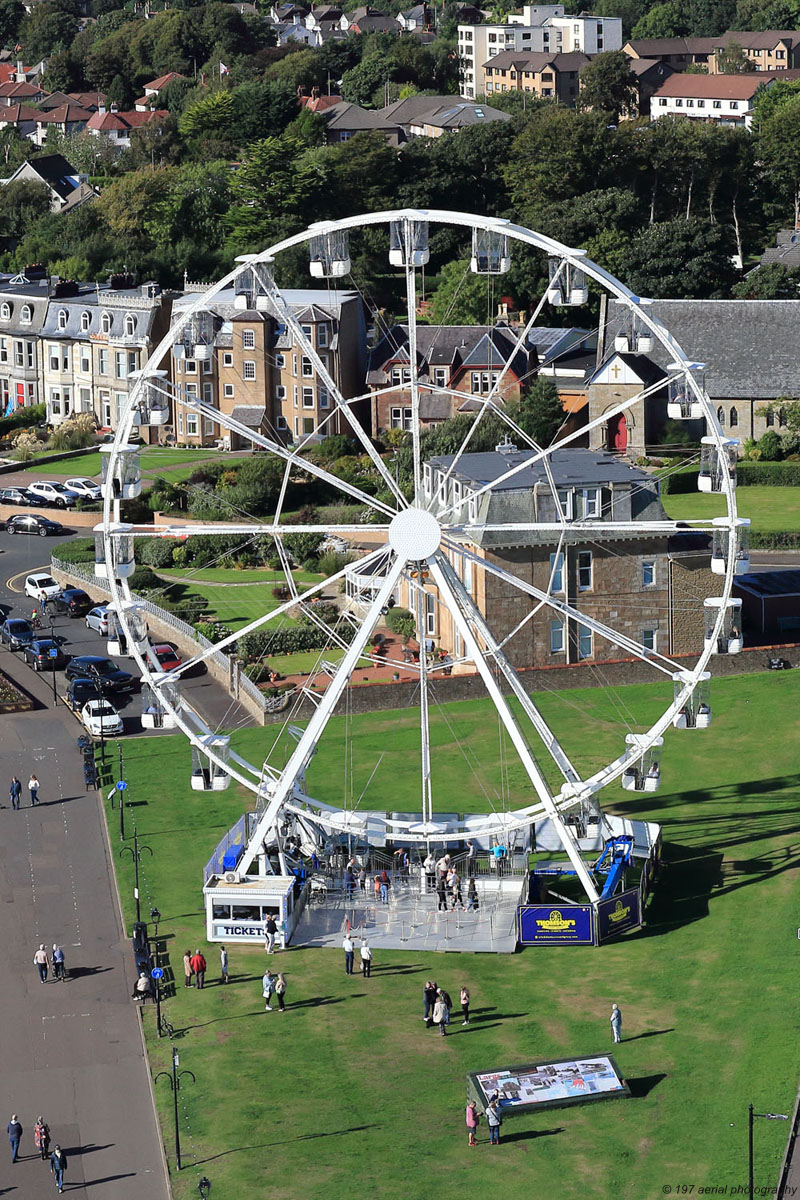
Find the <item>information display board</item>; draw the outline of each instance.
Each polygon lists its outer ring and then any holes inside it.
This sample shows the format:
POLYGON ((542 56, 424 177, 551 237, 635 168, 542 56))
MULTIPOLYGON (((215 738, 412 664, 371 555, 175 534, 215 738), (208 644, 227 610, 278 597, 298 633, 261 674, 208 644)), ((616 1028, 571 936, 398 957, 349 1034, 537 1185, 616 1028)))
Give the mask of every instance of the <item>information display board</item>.
POLYGON ((608 1055, 591 1055, 586 1057, 538 1063, 474 1073, 467 1076, 469 1097, 484 1111, 495 1094, 499 1097, 502 1116, 506 1117, 541 1109, 630 1095, 630 1090, 621 1075, 613 1057, 608 1055))
POLYGON ((518 909, 518 939, 521 945, 565 944, 594 945, 594 934, 593 911, 591 905, 572 905, 556 908, 551 905, 521 905, 518 909))
POLYGON ((630 930, 640 927, 642 922, 640 889, 638 887, 618 894, 606 900, 599 901, 597 905, 597 931, 598 941, 601 942, 630 930))

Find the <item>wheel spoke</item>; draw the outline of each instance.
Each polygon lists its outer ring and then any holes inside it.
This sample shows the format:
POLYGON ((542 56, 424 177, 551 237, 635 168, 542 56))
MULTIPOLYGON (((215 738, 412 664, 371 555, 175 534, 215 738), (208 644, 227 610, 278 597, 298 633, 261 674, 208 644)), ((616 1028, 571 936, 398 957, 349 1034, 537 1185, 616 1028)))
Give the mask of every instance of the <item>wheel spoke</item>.
POLYGON ((408 348, 410 371, 410 384, 412 419, 412 443, 414 500, 415 504, 422 504, 422 479, 421 446, 419 419, 419 402, 420 398, 416 311, 416 273, 414 267, 407 221, 405 226, 406 262, 405 266, 406 278, 406 297, 408 328, 408 348))
POLYGON ((431 773, 428 677, 426 649, 426 590, 421 584, 415 586, 415 603, 417 630, 417 638, 419 646, 420 712, 420 754, 421 776, 421 806, 423 823, 433 821, 433 802, 431 786, 431 773))
POLYGON ((201 534, 218 534, 227 536, 236 534, 282 536, 293 534, 326 534, 335 536, 339 534, 362 534, 366 531, 387 533, 389 524, 318 524, 310 525, 290 523, 280 524, 252 521, 239 523, 231 522, 193 523, 187 526, 154 524, 133 526, 121 534, 111 533, 111 537, 129 536, 150 538, 157 536, 178 540, 201 534))

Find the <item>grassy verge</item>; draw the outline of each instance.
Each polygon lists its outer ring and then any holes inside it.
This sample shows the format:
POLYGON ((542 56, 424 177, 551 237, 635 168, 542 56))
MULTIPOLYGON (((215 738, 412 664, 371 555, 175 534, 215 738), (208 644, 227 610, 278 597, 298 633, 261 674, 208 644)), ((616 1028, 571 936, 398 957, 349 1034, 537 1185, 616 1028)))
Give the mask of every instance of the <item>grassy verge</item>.
MULTIPOLYGON (((750 518, 754 530, 766 532, 786 531, 800 531, 800 488, 748 486, 737 491, 738 516, 750 518)), ((707 518, 724 515, 725 511, 724 499, 719 496, 699 493, 693 494, 670 494, 662 497, 665 510, 670 518, 680 520, 695 518, 707 518)))
MULTIPOLYGON (((381 952, 371 980, 344 977, 340 952, 290 950, 275 961, 288 977, 287 1013, 264 1013, 259 983, 265 960, 261 950, 231 947, 231 986, 217 986, 217 948, 207 947, 211 984, 202 994, 179 987, 167 1004, 184 1067, 198 1076, 179 1093, 186 1170, 173 1180, 176 1200, 197 1196, 197 1178, 206 1173, 219 1195, 279 1200, 298 1189, 333 1200, 371 1194, 386 1200, 422 1200, 454 1189, 476 1196, 504 1193, 573 1200, 654 1200, 670 1187, 741 1187, 747 1180, 747 1103, 760 1111, 791 1112, 798 1076, 796 972, 789 962, 796 952, 799 784, 796 747, 800 673, 715 680, 713 725, 707 732, 671 733, 666 739, 661 793, 639 798, 612 787, 604 803, 630 816, 655 818, 664 825, 664 865, 645 931, 599 949, 538 949, 507 957, 381 952), (610 1050, 609 1011, 613 1000, 623 1008, 626 1038, 616 1056, 636 1098, 507 1121, 500 1150, 489 1150, 484 1126, 479 1147, 467 1153, 463 1116, 464 1076, 470 1070, 575 1053, 585 1055, 610 1050), (430 975, 455 994, 463 982, 472 989, 475 1022, 442 1040, 421 1022, 421 988, 430 975)), ((252 796, 190 792, 188 748, 177 737, 124 743, 126 774, 140 835, 153 852, 142 861, 143 908, 158 904, 171 964, 180 984, 182 950, 203 944, 202 864, 252 796)), ((311 792, 339 803, 348 789, 358 796, 380 754, 384 755, 363 806, 411 809, 418 804, 417 712, 411 710, 352 718, 352 766, 344 718, 335 720, 308 772, 311 792)), ((500 770, 496 716, 480 701, 432 710, 434 788, 440 810, 477 811, 506 799, 514 805, 528 794, 520 773, 500 770)), ((609 693, 600 689, 536 697, 582 768, 621 748, 620 702, 645 719, 663 709, 664 688, 637 686, 609 693)), ((784 1123, 760 1122, 756 1130, 756 1185, 773 1187, 786 1133, 784 1123)), ((237 733, 235 747, 256 762, 273 742, 271 730, 237 733)), ((167 1068, 171 1048, 153 1037, 153 1014, 144 1017, 153 1072, 167 1068)), ((114 856, 129 923, 133 915, 131 859, 114 856)), ((172 1146, 171 1097, 163 1082, 156 1090, 168 1148, 172 1146)), ((109 825, 118 846, 117 813, 109 825)), ((276 762, 288 751, 279 738, 276 762)))
MULTIPOLYGON (((272 595, 273 588, 283 580, 282 576, 276 578, 273 572, 261 575, 262 582, 243 583, 233 588, 229 583, 211 583, 199 582, 200 574, 190 576, 179 571, 159 571, 159 575, 168 581, 170 577, 192 578, 192 583, 176 584, 172 590, 169 586, 164 590, 167 596, 180 591, 180 599, 186 600, 193 596, 203 597, 210 619, 218 620, 235 631, 252 621, 274 610, 283 602, 272 595)), ((318 581, 323 577, 306 575, 297 578, 298 586, 305 586, 318 581)), ((285 625, 292 625, 297 622, 289 615, 282 615, 279 620, 285 625)), ((245 572, 227 571, 225 575, 241 576, 245 572)), ((201 574, 212 575, 215 571, 209 571, 201 574)), ((247 571, 248 575, 257 573, 247 571)))
MULTIPOLYGON (((220 457, 219 451, 194 451, 169 448, 151 447, 142 450, 140 458, 142 472, 154 472, 184 464, 191 468, 211 458, 220 457)), ((57 462, 46 468, 49 473, 58 476, 81 476, 92 477, 99 476, 101 471, 101 455, 99 451, 73 459, 57 462)), ((28 473, 41 475, 45 468, 42 465, 23 469, 28 473)), ((170 471, 169 480, 175 480, 175 475, 170 471)), ((190 468, 186 474, 192 473, 190 468)))

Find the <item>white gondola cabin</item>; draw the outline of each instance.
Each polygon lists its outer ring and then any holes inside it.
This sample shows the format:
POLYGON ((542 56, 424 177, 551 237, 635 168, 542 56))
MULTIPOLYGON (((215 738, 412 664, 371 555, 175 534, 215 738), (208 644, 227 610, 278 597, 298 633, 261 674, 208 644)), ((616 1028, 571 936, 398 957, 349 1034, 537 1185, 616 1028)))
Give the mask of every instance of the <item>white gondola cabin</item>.
POLYGON ((427 264, 430 258, 429 241, 429 226, 426 220, 403 219, 390 222, 390 243, 389 256, 390 264, 397 267, 413 266, 418 267, 427 264))
MULTIPOLYGON (((731 539, 730 534, 731 525, 727 517, 713 518, 711 569, 715 574, 722 575, 726 574, 727 570, 731 539)), ((750 536, 750 519, 737 518, 734 523, 734 540, 735 548, 734 575, 746 574, 750 568, 749 540, 750 536)))
MULTIPOLYGON (((712 714, 710 702, 710 672, 702 672, 692 693, 681 701, 681 706, 673 717, 673 726, 677 729, 707 728, 711 725, 712 714)), ((687 685, 692 679, 690 672, 681 671, 673 675, 675 701, 679 701, 687 685)))
MULTIPOLYGON (((204 791, 216 791, 228 789, 231 779, 224 766, 212 759, 206 750, 192 746, 192 763, 191 786, 193 790, 204 791)), ((229 738, 219 735, 207 735, 201 742, 223 765, 230 761, 230 747, 229 738)))
POLYGON ((723 464, 727 463, 732 488, 736 486, 737 451, 738 441, 723 438, 721 451, 713 437, 703 437, 701 441, 701 455, 698 479, 698 491, 718 494, 724 491, 725 483, 723 464))
POLYGON ((646 792, 656 792, 660 786, 663 739, 657 737, 651 746, 646 746, 648 738, 644 735, 628 734, 626 738, 626 745, 634 751, 639 751, 626 767, 621 778, 622 787, 626 790, 646 792))
POLYGON ((629 311, 620 331, 614 338, 614 347, 617 352, 624 353, 648 353, 653 350, 654 341, 652 332, 636 312, 629 311))
POLYGON ((130 373, 129 378, 136 381, 135 400, 136 424, 146 426, 163 426, 171 423, 171 404, 165 381, 168 377, 168 371, 150 371, 146 376, 141 372, 130 373))
POLYGON ((213 354, 214 330, 214 315, 208 311, 198 311, 189 318, 183 328, 182 337, 185 358, 207 361, 211 359, 213 354))
POLYGON ((548 302, 555 307, 579 306, 588 302, 588 287, 585 272, 568 261, 554 257, 548 259, 549 283, 547 295, 548 302))
POLYGON ((670 419, 683 420, 697 420, 703 418, 703 406, 700 400, 692 389, 685 374, 670 377, 668 381, 667 415, 670 419))
POLYGON ((705 629, 705 646, 712 649, 713 654, 740 654, 743 648, 742 629, 742 602, 740 598, 733 598, 726 603, 720 598, 705 598, 704 603, 705 629), (722 618, 717 629, 721 609, 722 618))
POLYGON ((164 702, 166 699, 171 705, 173 710, 177 711, 180 706, 180 697, 179 686, 177 682, 163 685, 157 688, 153 686, 147 681, 143 681, 141 692, 141 723, 143 729, 172 729, 176 727, 176 718, 164 702))
POLYGON ((129 577, 135 569, 134 548, 134 540, 130 533, 132 525, 113 522, 109 527, 110 559, 106 558, 106 543, 102 525, 94 526, 95 550, 95 577, 103 579, 114 578, 119 579, 129 577))
POLYGON ((351 268, 348 230, 330 230, 319 233, 312 237, 309 244, 310 266, 310 275, 315 278, 340 278, 349 274, 351 268))
POLYGON ((141 475, 138 445, 124 444, 117 448, 116 457, 112 459, 116 448, 112 445, 100 446, 102 477, 101 486, 105 496, 110 488, 112 499, 133 499, 141 494, 141 475))
POLYGON ((510 268, 510 258, 507 235, 495 230, 487 230, 475 228, 473 232, 472 239, 471 271, 476 274, 489 275, 506 274, 510 268))
POLYGON ((110 656, 131 656, 134 649, 142 652, 148 643, 148 628, 144 609, 138 604, 125 604, 124 614, 131 636, 127 637, 123 629, 119 614, 114 606, 108 606, 108 636, 107 651, 110 656))
POLYGON ((240 273, 235 282, 235 308, 241 310, 253 309, 261 311, 270 309, 267 288, 272 283, 274 259, 269 256, 243 255, 236 258, 236 262, 248 264, 245 270, 240 273))

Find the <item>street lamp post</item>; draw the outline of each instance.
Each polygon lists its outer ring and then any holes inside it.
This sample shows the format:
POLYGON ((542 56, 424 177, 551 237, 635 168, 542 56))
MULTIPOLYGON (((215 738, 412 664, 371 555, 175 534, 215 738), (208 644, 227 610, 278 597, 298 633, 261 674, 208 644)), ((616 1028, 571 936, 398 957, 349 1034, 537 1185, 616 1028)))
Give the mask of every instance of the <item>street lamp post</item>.
POLYGON ((166 1078, 171 1088, 173 1095, 174 1121, 176 1165, 177 1170, 181 1171, 181 1161, 180 1138, 178 1107, 178 1094, 181 1079, 185 1076, 189 1075, 195 1084, 196 1079, 193 1073, 187 1070, 178 1071, 179 1061, 179 1056, 177 1048, 173 1046, 172 1055, 172 1066, 171 1073, 164 1071, 158 1073, 155 1078, 155 1083, 162 1077, 166 1078))
POLYGON ((753 1200, 754 1194, 754 1118, 761 1118, 769 1120, 790 1120, 789 1116, 785 1114, 767 1113, 758 1113, 754 1112, 754 1106, 750 1102, 748 1112, 749 1117, 748 1125, 749 1167, 749 1173, 748 1178, 749 1182, 748 1195, 749 1200, 753 1200))
POLYGON ((152 855, 153 853, 151 847, 144 845, 139 845, 136 827, 134 824, 134 846, 124 846, 120 851, 121 857, 126 851, 131 853, 135 871, 135 884, 134 895, 136 903, 136 921, 138 925, 141 920, 140 900, 139 891, 139 864, 141 857, 141 852, 145 850, 152 855))

